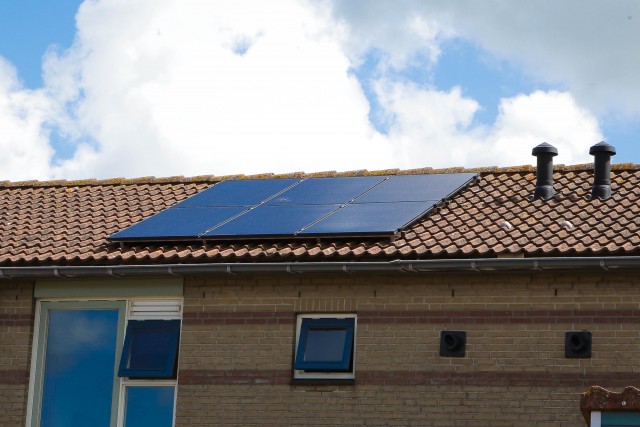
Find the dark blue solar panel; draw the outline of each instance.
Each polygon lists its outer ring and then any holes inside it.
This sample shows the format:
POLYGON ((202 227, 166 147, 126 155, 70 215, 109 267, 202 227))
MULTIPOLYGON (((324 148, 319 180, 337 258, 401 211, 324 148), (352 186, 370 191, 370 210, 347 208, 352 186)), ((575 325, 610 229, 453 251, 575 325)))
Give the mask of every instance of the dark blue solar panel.
POLYGON ((174 207, 161 212, 147 219, 109 237, 114 240, 143 239, 154 240, 166 238, 172 239, 179 238, 190 238, 195 237, 209 229, 238 214, 246 210, 248 208, 240 207, 210 207, 176 208, 174 207))
POLYGON ((386 177, 347 177, 325 178, 313 178, 307 179, 295 186, 273 198, 265 204, 272 205, 302 205, 313 204, 317 205, 344 204, 349 202, 358 196, 386 179, 386 177))
POLYGON ((253 206, 261 203, 276 194, 301 181, 300 179, 268 179, 264 180, 233 180, 223 181, 192 197, 175 206, 184 207, 213 206, 253 206))
POLYGON ((248 180, 224 181, 196 195, 169 209, 109 237, 110 240, 131 241, 190 240, 224 238, 271 237, 289 238, 322 235, 365 235, 392 234, 426 213, 431 207, 444 198, 449 197, 469 182, 476 175, 469 173, 441 174, 325 178, 248 180))
POLYGON ((437 200, 426 202, 407 202, 385 203, 355 204, 350 204, 336 211, 329 216, 299 233, 299 236, 323 234, 392 234, 418 217, 437 204, 437 200))
POLYGON ((262 205, 219 227, 208 232, 202 237, 229 236, 266 236, 287 235, 293 237, 294 233, 309 224, 336 209, 335 205, 302 205, 272 206, 262 205))
POLYGON ((388 203, 404 201, 419 201, 440 200, 453 193, 465 184, 476 175, 472 173, 460 173, 456 174, 437 174, 415 175, 407 175, 391 176, 390 178, 355 200, 353 203, 388 203))

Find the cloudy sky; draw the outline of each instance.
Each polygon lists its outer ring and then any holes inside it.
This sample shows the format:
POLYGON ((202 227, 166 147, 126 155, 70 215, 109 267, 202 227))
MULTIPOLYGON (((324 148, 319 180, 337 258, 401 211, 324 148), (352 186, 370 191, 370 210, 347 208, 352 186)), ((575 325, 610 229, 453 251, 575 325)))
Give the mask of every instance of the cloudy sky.
POLYGON ((320 0, 228 1, 190 0, 27 0, 0 2, 0 180, 59 179, 283 172, 396 168, 523 165, 535 162, 530 149, 544 140, 559 148, 558 164, 590 163, 589 147, 603 139, 618 148, 614 162, 640 162, 640 2, 633 0, 609 2, 594 0, 538 1, 320 0))

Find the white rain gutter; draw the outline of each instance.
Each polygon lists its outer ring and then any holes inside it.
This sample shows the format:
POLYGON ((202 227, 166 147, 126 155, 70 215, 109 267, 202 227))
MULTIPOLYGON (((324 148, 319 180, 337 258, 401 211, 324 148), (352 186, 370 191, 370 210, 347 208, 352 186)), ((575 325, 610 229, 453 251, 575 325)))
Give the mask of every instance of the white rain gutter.
POLYGON ((440 272, 444 273, 467 272, 526 272, 605 270, 640 270, 640 256, 615 256, 609 257, 502 258, 432 260, 401 260, 370 262, 293 262, 271 263, 222 263, 92 266, 47 266, 25 267, 0 267, 0 279, 74 278, 127 277, 205 276, 252 274, 320 274, 327 273, 370 274, 405 273, 427 273, 440 272))

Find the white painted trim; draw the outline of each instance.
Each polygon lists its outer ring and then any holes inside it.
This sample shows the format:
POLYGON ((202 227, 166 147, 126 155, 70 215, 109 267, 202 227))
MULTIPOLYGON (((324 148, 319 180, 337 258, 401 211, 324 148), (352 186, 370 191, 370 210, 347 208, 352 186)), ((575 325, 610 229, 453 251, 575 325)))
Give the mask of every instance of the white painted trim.
POLYGON ((298 345, 301 330, 302 320, 308 318, 315 319, 326 318, 337 319, 354 318, 353 357, 352 364, 353 368, 351 372, 307 372, 303 370, 294 369, 294 379, 315 379, 319 380, 328 379, 355 379, 356 363, 356 351, 357 329, 357 314, 335 313, 311 313, 309 314, 300 314, 297 316, 296 329, 296 335, 293 364, 295 364, 295 360, 297 355, 298 345))
POLYGON ((32 422, 32 416, 36 379, 37 357, 39 345, 39 330, 41 311, 41 302, 37 301, 35 305, 35 309, 33 337, 31 352, 30 377, 29 382, 26 421, 25 426, 30 427, 32 422))
MULTIPOLYGON (((178 345, 179 347, 181 343, 183 308, 183 298, 179 299, 175 298, 131 298, 127 299, 127 307, 125 317, 125 333, 126 333, 128 322, 132 320, 180 320, 181 324, 178 345), (158 312, 153 310, 154 307, 166 307, 173 306, 176 310, 167 310, 158 312), (136 312, 135 306, 137 304, 146 308, 140 312, 136 312)), ((143 380, 137 379, 121 378, 120 385, 117 427, 124 427, 126 399, 126 388, 140 386, 171 386, 174 388, 173 415, 172 426, 175 426, 177 403, 177 396, 179 369, 175 380, 143 380)), ((180 351, 178 351, 178 359, 177 363, 179 364, 180 351)), ((122 334, 125 340, 126 335, 122 334)))
POLYGON ((601 427, 601 415, 602 415, 601 411, 592 411, 591 414, 591 420, 590 427, 601 427))

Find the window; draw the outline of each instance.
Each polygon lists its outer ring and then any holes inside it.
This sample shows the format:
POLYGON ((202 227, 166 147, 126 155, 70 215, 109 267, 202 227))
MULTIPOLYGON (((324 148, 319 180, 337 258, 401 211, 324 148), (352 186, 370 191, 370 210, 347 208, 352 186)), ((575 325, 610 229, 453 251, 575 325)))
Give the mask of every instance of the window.
POLYGON ((128 324, 125 339, 118 375, 122 377, 156 379, 176 379, 176 374, 179 335, 180 333, 180 320, 130 320, 128 324))
POLYGON ((294 363, 294 378, 299 379, 353 379, 355 370, 355 351, 356 315, 313 315, 302 315, 298 317, 296 347, 294 363))
POLYGON ((175 395, 175 387, 169 385, 165 386, 128 386, 123 397, 124 401, 124 426, 129 427, 145 427, 149 426, 158 427, 171 427, 173 424, 173 415, 175 395))
POLYGON ((140 320, 149 318, 148 308, 143 315, 135 312, 136 300, 102 301, 39 301, 34 343, 34 357, 30 396, 30 408, 28 426, 39 427, 73 426, 112 427, 133 427, 147 425, 162 427, 173 427, 176 389, 176 378, 182 301, 161 302, 179 308, 170 312, 154 311, 152 320, 140 320), (124 363, 126 378, 121 378, 116 370, 119 363, 124 363), (163 316, 171 319, 160 320, 163 316))

